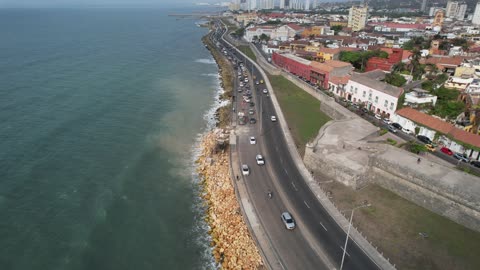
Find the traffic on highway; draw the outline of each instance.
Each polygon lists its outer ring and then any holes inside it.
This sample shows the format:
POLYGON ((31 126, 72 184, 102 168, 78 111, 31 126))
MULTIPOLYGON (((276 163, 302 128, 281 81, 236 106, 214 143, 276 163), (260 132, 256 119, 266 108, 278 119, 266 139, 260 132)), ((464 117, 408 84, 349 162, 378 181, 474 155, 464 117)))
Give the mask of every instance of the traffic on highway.
POLYGON ((327 212, 305 182, 290 153, 272 101, 263 76, 251 62, 223 39, 226 28, 218 21, 211 37, 213 42, 232 64, 236 73, 234 95, 232 105, 233 117, 236 123, 237 145, 239 164, 234 164, 241 173, 240 180, 244 181, 261 226, 265 228, 271 247, 276 255, 275 261, 268 262, 271 268, 278 269, 339 269, 344 256, 343 269, 380 269, 350 238, 347 248, 344 253, 346 233, 327 212))

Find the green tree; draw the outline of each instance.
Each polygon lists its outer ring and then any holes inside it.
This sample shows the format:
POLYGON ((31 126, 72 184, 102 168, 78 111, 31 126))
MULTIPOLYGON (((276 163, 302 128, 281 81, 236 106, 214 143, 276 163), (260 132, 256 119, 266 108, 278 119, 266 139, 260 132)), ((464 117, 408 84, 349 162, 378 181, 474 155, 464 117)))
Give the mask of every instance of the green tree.
POLYGON ((360 53, 357 52, 343 51, 341 53, 340 51, 339 59, 342 61, 351 63, 355 68, 360 69, 360 65, 359 64, 361 60, 360 53))
POLYGON ((414 79, 417 79, 421 77, 421 74, 422 76, 424 72, 424 68, 420 65, 420 60, 422 56, 421 51, 417 49, 413 49, 415 50, 412 50, 412 54, 409 56, 410 62, 409 66, 410 72, 414 79))
POLYGON ((460 94, 458 90, 453 89, 449 89, 444 87, 440 87, 434 91, 435 95, 437 95, 437 102, 432 112, 436 115, 445 118, 455 119, 459 114, 463 112, 465 108, 465 104, 462 102, 457 100, 459 94, 460 94))
POLYGON ((426 152, 427 151, 426 147, 422 144, 417 143, 412 141, 413 142, 409 142, 408 146, 408 150, 414 153, 418 154, 422 152, 426 152))
POLYGON ((333 30, 335 35, 339 35, 338 34, 343 28, 344 27, 340 25, 336 25, 329 28, 332 30, 333 30))
POLYGON ((267 41, 267 43, 270 39, 271 38, 267 35, 263 33, 262 33, 259 38, 261 41, 267 41))
POLYGON ((408 50, 412 50, 416 47, 413 45, 415 45, 413 40, 412 40, 405 42, 402 46, 403 49, 408 50))
POLYGON ((443 73, 442 73, 438 75, 437 75, 435 79, 434 78, 434 83, 438 85, 440 85, 446 82, 447 81, 449 76, 447 74, 443 73))
POLYGON ((357 69, 363 71, 367 61, 372 57, 376 57, 387 58, 389 54, 385 52, 380 50, 376 50, 374 51, 356 51, 352 52, 346 51, 342 51, 339 56, 340 61, 349 62, 357 69))
POLYGON ((385 76, 385 82, 386 82, 392 85, 399 87, 403 86, 406 82, 406 80, 402 75, 395 73, 390 73, 385 76))
POLYGON ((432 93, 434 90, 433 85, 434 87, 434 83, 433 82, 428 80, 428 81, 423 82, 421 85, 422 89, 426 90, 432 93))
POLYGON ((395 64, 394 64, 392 68, 393 70, 393 72, 401 72, 406 70, 406 64, 403 62, 399 62, 395 64))
POLYGON ((245 28, 238 28, 234 33, 236 36, 241 37, 243 36, 245 32, 245 28))

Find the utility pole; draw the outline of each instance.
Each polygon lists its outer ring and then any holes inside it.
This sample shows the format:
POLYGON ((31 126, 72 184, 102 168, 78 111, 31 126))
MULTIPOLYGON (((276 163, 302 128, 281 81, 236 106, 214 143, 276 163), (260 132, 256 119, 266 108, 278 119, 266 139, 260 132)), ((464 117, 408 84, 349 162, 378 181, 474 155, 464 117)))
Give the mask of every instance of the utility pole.
POLYGON ((344 269, 343 268, 344 261, 347 247, 349 236, 350 231, 352 223, 354 212, 355 210, 364 207, 368 207, 372 205, 370 204, 363 204, 365 205, 358 206, 352 209, 351 211, 352 211, 349 223, 349 227, 348 227, 346 239, 345 244, 343 250, 342 260, 341 263, 340 270, 344 269))

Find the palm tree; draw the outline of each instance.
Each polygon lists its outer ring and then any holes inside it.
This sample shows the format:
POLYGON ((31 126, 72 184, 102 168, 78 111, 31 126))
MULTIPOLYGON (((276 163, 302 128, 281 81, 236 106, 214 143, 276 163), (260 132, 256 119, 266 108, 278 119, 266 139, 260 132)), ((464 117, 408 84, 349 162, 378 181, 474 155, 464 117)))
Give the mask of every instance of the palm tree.
POLYGON ((422 54, 420 50, 416 49, 414 49, 413 48, 412 53, 409 57, 410 63, 410 75, 414 74, 414 71, 418 71, 421 67, 420 66, 420 59, 422 58, 422 54))
POLYGON ((392 68, 393 70, 391 71, 396 72, 400 72, 406 69, 406 66, 404 62, 399 62, 395 64, 394 64, 392 68))

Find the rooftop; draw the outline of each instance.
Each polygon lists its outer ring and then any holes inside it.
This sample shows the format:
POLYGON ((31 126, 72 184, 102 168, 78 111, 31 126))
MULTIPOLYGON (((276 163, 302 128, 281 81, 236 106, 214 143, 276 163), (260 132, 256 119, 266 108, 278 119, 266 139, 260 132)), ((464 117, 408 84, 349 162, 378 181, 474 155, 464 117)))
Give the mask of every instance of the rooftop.
POLYGON ((295 61, 306 65, 309 65, 313 62, 289 53, 284 53, 286 54, 280 54, 283 55, 285 57, 289 58, 295 61))
POLYGON ((432 116, 413 109, 408 107, 406 107, 397 111, 396 114, 409 119, 419 124, 437 131, 446 135, 450 135, 453 139, 476 147, 480 147, 480 136, 472 133, 467 132, 461 129, 457 128, 453 125, 432 116))
MULTIPOLYGON (((403 89, 399 88, 378 80, 370 78, 374 75, 374 74, 369 75, 358 73, 353 73, 350 79, 350 80, 366 86, 394 97, 400 97, 403 92, 403 89)), ((375 74, 378 72, 379 71, 375 70, 375 74)))

